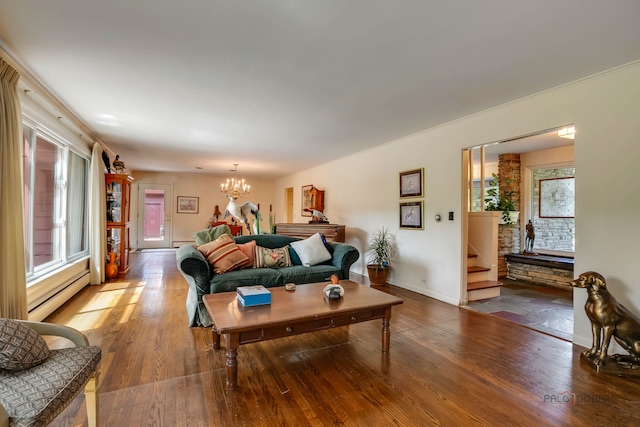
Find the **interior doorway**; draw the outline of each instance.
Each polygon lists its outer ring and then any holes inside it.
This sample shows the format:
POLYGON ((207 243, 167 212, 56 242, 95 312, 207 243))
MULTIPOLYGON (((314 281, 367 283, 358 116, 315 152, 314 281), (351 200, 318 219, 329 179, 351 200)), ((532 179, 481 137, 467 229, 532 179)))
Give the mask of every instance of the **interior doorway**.
POLYGON ((286 214, 286 223, 292 223, 293 221, 293 208, 294 204, 293 197, 293 189, 294 188, 290 187, 285 189, 286 214))
POLYGON ((138 188, 138 203, 137 246, 139 249, 162 248, 169 248, 171 243, 171 184, 163 184, 139 183, 138 188))
MULTIPOLYGON (((462 284, 463 302, 468 308, 486 312, 567 340, 566 330, 573 328, 572 291, 553 289, 557 284, 549 285, 527 280, 523 281, 507 272, 513 270, 502 266, 506 254, 524 252, 526 239, 525 225, 531 220, 536 226, 536 235, 534 251, 544 255, 573 258, 575 248, 572 244, 575 231, 573 226, 567 228, 566 223, 574 224, 574 218, 546 217, 539 214, 540 182, 559 178, 555 176, 540 175, 540 171, 557 172, 573 175, 574 139, 559 135, 561 128, 548 130, 525 136, 474 147, 463 151, 464 172, 463 181, 467 187, 464 212, 484 212, 487 191, 495 180, 494 172, 502 176, 504 164, 497 161, 507 159, 508 170, 516 163, 520 172, 517 176, 520 213, 518 223, 504 233, 500 230, 499 238, 501 243, 513 234, 513 247, 506 251, 500 242, 498 252, 502 260, 494 266, 486 266, 499 271, 497 280, 503 284, 501 293, 492 299, 472 298, 470 289, 475 289, 476 282, 470 287, 468 282, 474 281, 468 272, 462 284), (569 242, 568 248, 550 244, 554 230, 562 235, 561 240, 569 242), (535 306, 534 302, 540 303, 540 307, 535 306)), ((464 267, 471 272, 470 254, 476 255, 469 245, 471 226, 469 221, 472 214, 468 213, 465 221, 463 253, 464 267)))

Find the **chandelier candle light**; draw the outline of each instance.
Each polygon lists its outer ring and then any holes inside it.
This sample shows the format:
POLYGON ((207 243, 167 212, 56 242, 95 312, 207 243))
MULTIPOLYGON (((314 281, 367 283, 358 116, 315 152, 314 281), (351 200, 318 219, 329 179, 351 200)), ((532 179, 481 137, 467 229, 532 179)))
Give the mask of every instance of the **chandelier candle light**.
POLYGON ((229 171, 234 172, 234 176, 223 183, 221 183, 221 191, 225 196, 229 197, 233 197, 233 199, 237 199, 242 197, 250 192, 250 185, 245 183, 245 179, 237 180, 237 168, 238 164, 234 164, 234 169, 229 171))

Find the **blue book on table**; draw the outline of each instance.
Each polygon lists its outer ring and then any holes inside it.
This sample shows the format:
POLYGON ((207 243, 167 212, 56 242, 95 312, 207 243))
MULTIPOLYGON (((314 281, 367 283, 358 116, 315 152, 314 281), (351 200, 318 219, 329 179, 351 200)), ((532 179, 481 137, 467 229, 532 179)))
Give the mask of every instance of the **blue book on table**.
POLYGON ((244 306, 266 305, 271 303, 271 294, 268 289, 261 285, 256 285, 254 286, 245 286, 237 288, 237 296, 238 302, 244 306))

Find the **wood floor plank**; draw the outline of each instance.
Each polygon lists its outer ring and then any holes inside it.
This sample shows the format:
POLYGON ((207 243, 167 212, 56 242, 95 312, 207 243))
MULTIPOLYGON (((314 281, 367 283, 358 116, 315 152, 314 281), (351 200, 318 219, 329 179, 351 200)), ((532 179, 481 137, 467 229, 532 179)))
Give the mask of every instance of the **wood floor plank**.
MULTIPOLYGON (((391 322, 391 347, 388 355, 381 352, 381 321, 373 321, 270 341, 244 345, 238 351, 238 390, 226 391, 225 348, 214 350, 210 328, 188 328, 185 305, 187 285, 175 266, 174 252, 144 252, 131 254, 131 271, 128 276, 115 282, 85 288, 46 320, 50 322, 69 325, 85 332, 91 343, 103 346, 99 393, 101 426, 347 426, 510 425, 519 426, 640 425, 640 379, 615 377, 595 373, 580 362, 581 347, 486 314, 455 307, 398 287, 384 286, 378 289, 404 298, 404 304, 393 308, 391 322), (576 399, 566 404, 559 400, 569 395, 576 399)), ((87 423, 82 395, 54 421, 53 426, 82 426, 87 423)), ((63 342, 53 342, 54 346, 69 345, 63 342)))

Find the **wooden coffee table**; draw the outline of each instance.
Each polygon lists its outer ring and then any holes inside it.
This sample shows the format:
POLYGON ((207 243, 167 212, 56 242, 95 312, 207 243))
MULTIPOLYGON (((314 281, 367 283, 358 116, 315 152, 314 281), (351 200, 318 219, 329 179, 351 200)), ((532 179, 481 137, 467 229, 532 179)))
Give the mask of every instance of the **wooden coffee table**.
POLYGON ((272 301, 270 305, 244 307, 236 301, 236 292, 209 294, 203 296, 203 301, 212 320, 214 348, 220 349, 220 335, 225 336, 226 348, 226 366, 227 388, 231 390, 237 386, 237 350, 240 345, 326 329, 382 318, 382 352, 388 352, 390 343, 390 329, 391 307, 403 303, 402 299, 378 290, 344 279, 340 283, 346 291, 342 299, 330 300, 324 296, 323 289, 329 282, 298 285, 295 291, 287 291, 282 287, 269 288, 272 294, 272 301))

